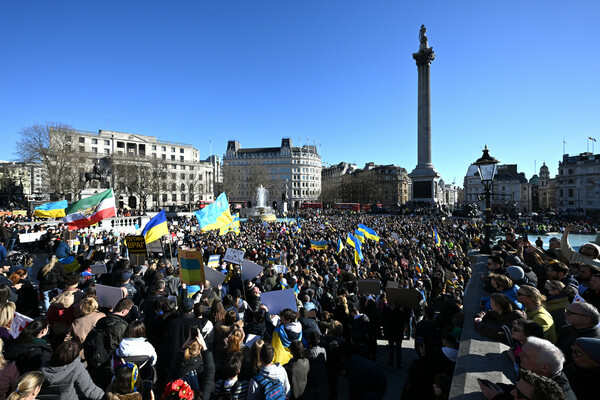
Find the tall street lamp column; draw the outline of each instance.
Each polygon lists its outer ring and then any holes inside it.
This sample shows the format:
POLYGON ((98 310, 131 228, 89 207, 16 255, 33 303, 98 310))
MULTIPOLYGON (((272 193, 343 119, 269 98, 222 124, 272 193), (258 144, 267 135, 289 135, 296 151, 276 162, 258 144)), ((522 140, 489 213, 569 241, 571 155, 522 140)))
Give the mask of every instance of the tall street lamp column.
POLYGON ((490 240, 491 230, 491 201, 493 181, 497 170, 497 164, 501 161, 489 155, 489 151, 486 145, 483 151, 483 155, 474 164, 478 167, 480 178, 484 187, 485 203, 485 209, 484 213, 485 217, 485 227, 484 231, 485 235, 484 244, 479 251, 484 254, 491 254, 490 240))

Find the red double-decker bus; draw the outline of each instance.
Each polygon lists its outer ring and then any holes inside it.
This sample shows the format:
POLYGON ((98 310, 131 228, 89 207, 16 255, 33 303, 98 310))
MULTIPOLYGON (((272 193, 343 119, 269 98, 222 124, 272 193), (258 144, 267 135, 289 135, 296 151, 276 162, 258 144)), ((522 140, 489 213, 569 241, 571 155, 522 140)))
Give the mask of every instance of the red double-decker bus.
POLYGON ((360 204, 358 203, 336 203, 333 205, 333 209, 345 211, 353 211, 357 212, 360 211, 360 204))
POLYGON ((213 203, 215 201, 209 200, 210 201, 205 201, 201 200, 200 202, 199 200, 197 205, 199 209, 202 209, 208 205, 213 203))
POLYGON ((301 204, 300 209, 322 209, 323 207, 322 203, 306 203, 306 202, 301 204))

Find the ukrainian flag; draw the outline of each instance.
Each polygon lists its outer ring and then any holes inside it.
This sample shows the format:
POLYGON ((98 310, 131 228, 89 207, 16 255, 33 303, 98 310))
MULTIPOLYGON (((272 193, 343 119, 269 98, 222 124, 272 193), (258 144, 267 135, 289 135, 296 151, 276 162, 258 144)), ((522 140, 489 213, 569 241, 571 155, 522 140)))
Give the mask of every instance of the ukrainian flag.
POLYGON ((342 239, 338 237, 337 250, 336 254, 342 253, 341 252, 344 248, 344 246, 341 240, 342 239))
MULTIPOLYGON (((274 349, 275 354, 274 355, 273 363, 279 363, 280 365, 284 365, 288 363, 291 358, 293 357, 289 348, 291 341, 288 337, 283 324, 281 324, 274 329, 272 337, 272 345, 274 349)), ((300 328, 299 331, 300 336, 297 340, 302 341, 302 332, 300 328)))
POLYGON ((205 279, 204 270, 203 255, 202 251, 189 251, 179 250, 178 254, 180 270, 180 275, 181 281, 189 285, 204 283, 205 279))
POLYGON ((198 211, 194 211, 198 220, 201 230, 205 232, 211 230, 220 228, 234 221, 229 209, 229 204, 225 193, 221 193, 217 198, 215 202, 198 211))
POLYGON ((357 239, 359 240, 361 244, 365 242, 365 238, 363 232, 359 231, 360 230, 355 230, 354 234, 357 239))
POLYGON ((219 235, 224 235, 229 232, 233 232, 237 235, 241 234, 240 233, 240 228, 239 213, 233 215, 233 221, 225 226, 220 228, 219 235))
POLYGON ((364 236, 369 239, 373 240, 377 242, 381 239, 373 229, 369 228, 362 224, 359 224, 359 226, 358 230, 364 233, 364 236))
POLYGON ((439 247, 441 244, 441 242, 436 228, 434 226, 433 231, 433 236, 435 244, 435 245, 439 247))
POLYGON ((67 208, 68 204, 66 200, 56 202, 46 203, 34 208, 34 216, 40 218, 60 218, 65 217, 65 209, 67 208))
POLYGON ((150 243, 160 239, 160 238, 169 233, 167 224, 165 211, 161 210, 158 214, 151 219, 145 226, 141 234, 145 237, 145 242, 150 243))
POLYGON ((352 234, 348 233, 348 239, 352 241, 352 247, 354 247, 354 258, 356 265, 358 265, 360 260, 363 260, 363 256, 361 248, 361 244, 359 240, 354 236, 352 234))
POLYGON ((352 247, 354 247, 354 238, 352 234, 350 233, 349 232, 346 241, 346 243, 352 247))
POLYGON ((326 250, 327 248, 327 241, 311 241, 311 249, 320 250, 326 250))
POLYGON ((58 260, 61 264, 63 264, 64 268, 67 273, 71 273, 74 272, 79 269, 80 265, 77 259, 73 256, 69 256, 58 260))

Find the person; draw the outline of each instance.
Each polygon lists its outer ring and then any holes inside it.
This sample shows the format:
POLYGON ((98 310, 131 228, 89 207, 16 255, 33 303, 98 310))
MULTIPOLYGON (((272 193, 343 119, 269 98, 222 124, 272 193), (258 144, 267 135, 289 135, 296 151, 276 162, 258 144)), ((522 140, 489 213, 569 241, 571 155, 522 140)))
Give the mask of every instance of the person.
POLYGON ((435 400, 448 400, 451 386, 452 378, 443 372, 442 374, 437 374, 434 378, 433 390, 435 400))
POLYGON ((576 340, 581 337, 600 338, 600 329, 598 325, 600 322, 600 315, 596 307, 588 303, 573 303, 568 306, 565 311, 565 320, 568 325, 564 326, 559 332, 558 339, 556 345, 565 354, 567 363, 571 362, 571 348, 576 340))
POLYGON ((6 398, 16 384, 18 380, 19 376, 19 372, 14 362, 9 362, 3 357, 4 342, 0 340, 0 400, 6 400, 6 398))
POLYGON ((21 286, 16 291, 18 298, 16 302, 17 312, 33 319, 37 318, 39 315, 38 300, 36 291, 31 282, 29 281, 27 269, 23 268, 18 268, 9 278, 15 286, 17 285, 21 286))
POLYGON ((527 313, 527 318, 532 320, 540 325, 544 331, 544 337, 554 343, 556 342, 556 333, 554 321, 551 315, 543 306, 543 304, 546 299, 539 291, 538 289, 530 286, 525 285, 519 289, 517 293, 517 297, 524 306, 527 313))
MULTIPOLYGON (((507 276, 498 274, 492 274, 490 278, 491 287, 492 286, 496 293, 500 293, 506 295, 519 309, 523 309, 523 305, 518 301, 517 296, 518 291, 520 286, 513 283, 512 279, 507 276)), ((485 297, 480 300, 481 305, 484 310, 488 311, 492 310, 490 297, 485 297)))
POLYGON ((343 334, 343 326, 338 320, 332 320, 332 321, 324 323, 325 329, 325 333, 321 338, 321 342, 327 353, 327 360, 325 366, 325 372, 328 379, 329 387, 329 395, 331 399, 338 399, 338 377, 343 368, 343 364, 346 354, 346 343, 343 334))
POLYGON ((597 308, 600 308, 600 273, 596 273, 591 276, 589 283, 589 288, 582 294, 582 298, 587 302, 593 305, 597 308))
POLYGON ((565 310, 577 293, 576 289, 569 285, 565 286, 563 282, 559 280, 547 280, 544 286, 545 292, 547 293, 544 305, 546 309, 552 316, 558 330, 558 328, 563 326, 565 321, 564 314, 565 310))
POLYGON ((49 366, 44 367, 40 370, 44 374, 45 381, 41 391, 38 397, 39 400, 68 400, 78 398, 78 392, 88 400, 100 400, 104 398, 105 392, 93 383, 91 378, 83 363, 79 357, 80 349, 79 344, 74 341, 66 341, 59 345, 53 355, 49 366))
POLYGON ((50 302, 50 306, 47 312, 46 318, 49 322, 52 334, 60 340, 62 340, 70 328, 72 323, 75 318, 75 308, 83 297, 84 293, 78 289, 79 281, 79 276, 75 274, 70 274, 65 278, 64 285, 64 290, 53 298, 50 302))
POLYGON ((82 346, 88 334, 96 325, 98 321, 107 315, 98 310, 98 305, 97 300, 91 297, 84 297, 78 306, 78 311, 80 316, 73 321, 67 335, 66 340, 75 340, 82 346))
POLYGON ((591 400, 596 399, 598 395, 592 383, 598 382, 600 378, 600 339, 596 338, 587 338, 581 337, 576 340, 573 346, 571 355, 573 362, 565 370, 565 374, 569 380, 572 389, 578 400, 591 400))
POLYGON ((243 362, 243 357, 240 351, 228 355, 225 359, 222 369, 222 374, 225 378, 216 381, 215 386, 214 398, 227 398, 233 400, 245 400, 247 396, 248 386, 248 381, 239 379, 239 374, 240 374, 243 362))
POLYGON ((489 338, 507 343, 509 339, 507 336, 508 331, 515 321, 525 318, 525 313, 521 310, 517 309, 515 303, 511 301, 509 297, 500 293, 493 293, 490 297, 491 306, 492 310, 477 314, 475 320, 475 328, 489 338))
POLYGON ((107 390, 107 394, 108 400, 142 400, 142 379, 137 365, 133 363, 124 363, 119 366, 115 374, 114 380, 107 390))
POLYGON ((348 383, 348 399, 353 400, 366 399, 383 400, 388 388, 387 377, 378 364, 359 354, 351 354, 345 365, 347 373, 348 383))
POLYGON ((522 346, 526 344, 529 337, 534 337, 543 338, 543 330, 540 325, 531 320, 523 318, 514 322, 511 328, 511 347, 507 353, 510 359, 520 365, 520 357, 522 350, 522 346))
POLYGON ((519 380, 515 386, 508 393, 504 392, 500 386, 492 382, 485 380, 478 380, 480 389, 486 398, 497 400, 507 399, 524 400, 567 400, 567 398, 557 383, 548 378, 526 370, 522 370, 519 376, 519 380))
POLYGON ((16 340, 6 346, 4 355, 9 360, 14 361, 21 374, 38 369, 49 364, 53 352, 51 346, 43 338, 49 333, 49 327, 47 321, 43 318, 38 318, 27 325, 19 335, 16 340))
POLYGON ((579 284, 575 278, 570 274, 569 267, 565 264, 561 262, 556 261, 554 262, 549 262, 547 266, 547 280, 558 280, 562 282, 566 286, 571 286, 578 289, 579 284))
POLYGON ((44 376, 41 372, 37 371, 32 371, 21 376, 17 383, 15 390, 7 397, 7 400, 28 400, 39 399, 38 395, 44 382, 44 376))
POLYGON ((388 365, 392 367, 395 359, 397 368, 401 368, 402 356, 402 342, 404 338, 404 331, 405 325, 409 323, 410 317, 410 310, 405 309, 397 299, 395 302, 387 302, 384 307, 382 312, 383 322, 383 327, 385 336, 388 340, 388 365))
POLYGON ((281 311, 279 315, 281 321, 276 325, 273 324, 268 309, 264 304, 259 307, 266 313, 264 317, 267 330, 272 335, 272 344, 275 349, 274 362, 279 363, 283 365, 289 361, 292 357, 289 348, 292 340, 302 340, 302 324, 296 320, 298 316, 296 312, 288 308, 281 311))
POLYGON ((0 261, 3 261, 7 259, 7 250, 5 246, 4 247, 4 242, 0 241, 0 261))
POLYGON ((138 356, 147 356, 153 366, 157 361, 157 354, 153 345, 147 341, 146 334, 146 329, 143 321, 134 321, 130 323, 125 331, 124 336, 119 345, 116 349, 114 357, 117 361, 122 358, 138 356))
POLYGON ((12 342, 14 339, 9 330, 12 324, 14 318, 14 314, 16 310, 16 304, 9 301, 4 303, 0 304, 0 337, 4 343, 6 345, 12 342))
POLYGON ((303 395, 306 388, 308 375, 310 367, 309 365, 309 361, 305 356, 304 351, 304 347, 300 341, 294 340, 289 347, 293 357, 284 367, 287 373, 291 389, 291 399, 299 399, 303 395))
POLYGON ((63 265, 57 262, 58 260, 57 255, 52 255, 47 263, 42 267, 38 273, 37 278, 39 282, 39 289, 43 297, 44 311, 48 310, 50 306, 50 301, 54 296, 58 294, 57 289, 59 289, 62 285, 67 275, 63 265))
POLYGON ((587 243, 581 246, 578 253, 573 249, 569 242, 569 233, 573 230, 574 226, 569 224, 565 229, 561 239, 561 253, 570 263, 575 262, 582 262, 587 264, 591 264, 596 266, 600 266, 600 246, 594 243, 587 243))
POLYGON ((252 378, 249 383, 247 400, 251 400, 260 399, 260 395, 264 389, 260 382, 265 382, 265 378, 273 380, 278 380, 282 386, 286 397, 290 396, 291 389, 288 377, 284 367, 277 363, 273 363, 275 355, 275 351, 272 345, 268 343, 265 343, 260 350, 259 359, 261 366, 259 373, 252 378))

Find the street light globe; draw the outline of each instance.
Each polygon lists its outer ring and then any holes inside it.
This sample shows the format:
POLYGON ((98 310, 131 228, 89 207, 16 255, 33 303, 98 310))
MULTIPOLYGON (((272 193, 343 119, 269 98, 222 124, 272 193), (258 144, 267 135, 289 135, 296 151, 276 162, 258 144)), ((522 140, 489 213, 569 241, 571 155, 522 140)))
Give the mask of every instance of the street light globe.
POLYGON ((486 145, 484 148, 482 157, 481 157, 473 164, 477 165, 482 183, 487 184, 493 182, 497 169, 497 164, 501 161, 489 155, 489 150, 486 145))

